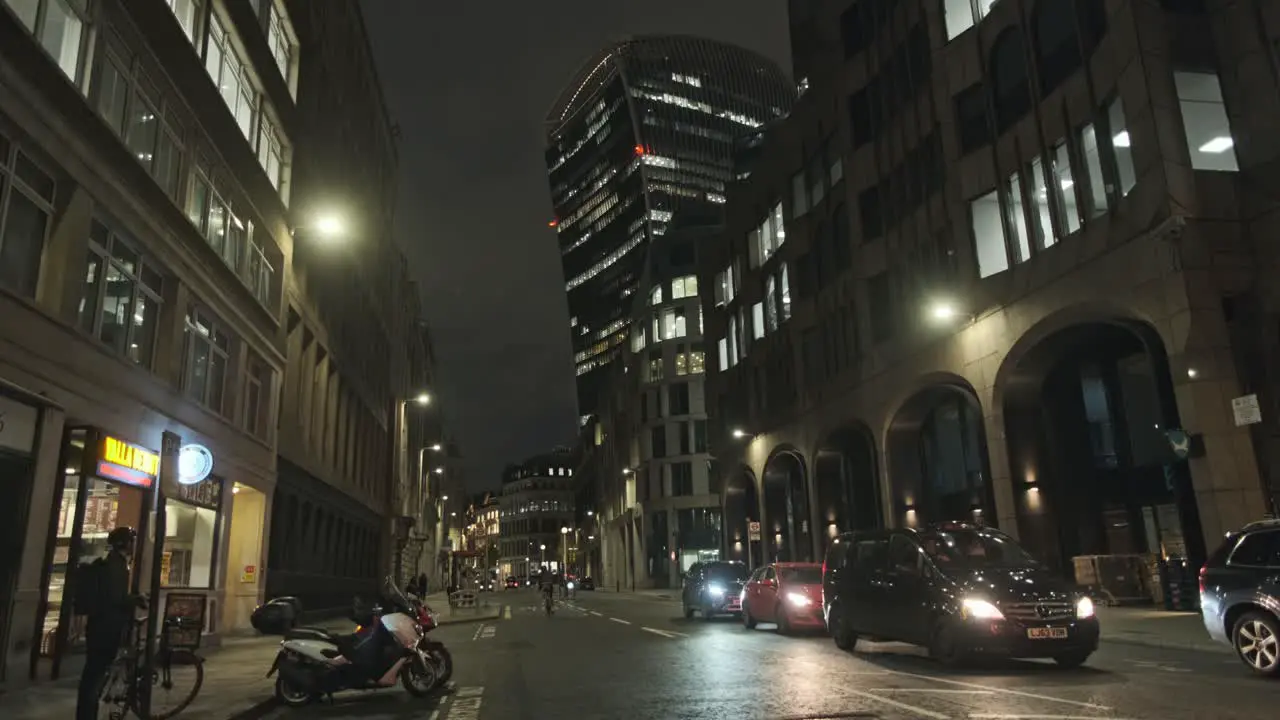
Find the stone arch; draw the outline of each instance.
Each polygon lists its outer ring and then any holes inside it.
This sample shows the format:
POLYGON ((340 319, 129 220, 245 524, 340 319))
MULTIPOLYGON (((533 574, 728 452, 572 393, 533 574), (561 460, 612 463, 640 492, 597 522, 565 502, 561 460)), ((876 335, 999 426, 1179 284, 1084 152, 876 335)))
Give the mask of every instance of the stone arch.
POLYGON ((879 528, 883 525, 878 456, 874 434, 866 424, 860 421, 852 421, 827 432, 813 453, 814 501, 817 521, 816 532, 823 548, 841 532, 879 528))
POLYGON ((974 389, 965 378, 949 373, 935 373, 922 378, 898 405, 887 427, 885 439, 885 463, 887 468, 890 505, 888 511, 894 524, 911 525, 949 520, 987 523, 994 515, 994 493, 991 481, 983 409, 974 389))
POLYGON ((802 453, 791 445, 781 445, 773 450, 765 464, 761 485, 763 503, 762 534, 762 546, 767 561, 812 562, 814 554, 806 465, 802 453))
POLYGON ((1174 455, 1166 432, 1182 429, 1166 345, 1157 329, 1131 310, 1094 305, 1067 308, 1032 327, 1013 345, 997 372, 994 398, 1003 413, 1015 512, 1022 541, 1049 563, 1069 572, 1074 556, 1100 554, 1156 554, 1185 557, 1198 566, 1206 552, 1188 464, 1174 455))
POLYGON ((751 540, 749 532, 749 523, 761 520, 760 503, 756 476, 749 467, 741 466, 731 473, 726 480, 723 499, 725 555, 725 559, 743 561, 753 568, 762 563, 761 542, 751 540))

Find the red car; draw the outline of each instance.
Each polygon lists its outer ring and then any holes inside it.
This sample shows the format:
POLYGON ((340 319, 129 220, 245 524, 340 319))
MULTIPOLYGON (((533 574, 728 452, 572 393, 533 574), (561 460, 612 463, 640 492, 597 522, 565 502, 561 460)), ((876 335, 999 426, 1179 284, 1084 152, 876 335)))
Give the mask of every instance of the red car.
POLYGON ((753 572, 742 593, 742 615, 744 626, 748 629, 754 628, 758 622, 775 623, 779 632, 784 634, 798 628, 823 628, 822 577, 821 565, 816 563, 776 563, 759 568, 753 572))

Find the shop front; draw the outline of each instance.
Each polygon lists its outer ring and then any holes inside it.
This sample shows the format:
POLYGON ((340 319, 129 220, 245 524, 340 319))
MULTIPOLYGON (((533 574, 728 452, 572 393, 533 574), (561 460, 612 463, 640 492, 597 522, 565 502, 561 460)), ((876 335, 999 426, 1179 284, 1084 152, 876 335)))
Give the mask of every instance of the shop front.
MULTIPOLYGON (((88 564, 107 554, 106 535, 116 527, 134 527, 143 541, 135 545, 130 584, 134 593, 146 593, 149 588, 154 530, 156 492, 160 482, 161 455, 154 450, 93 428, 73 428, 65 434, 64 467, 47 555, 44 611, 35 655, 39 674, 55 678, 64 673, 64 661, 83 652, 85 619, 76 615, 71 602, 79 575, 88 564)), ((207 633, 217 632, 216 612, 221 587, 218 581, 224 530, 224 479, 214 473, 213 454, 201 445, 186 445, 179 450, 177 482, 165 498, 165 527, 159 572, 162 591, 157 608, 169 614, 170 594, 186 608, 199 605, 207 633)))

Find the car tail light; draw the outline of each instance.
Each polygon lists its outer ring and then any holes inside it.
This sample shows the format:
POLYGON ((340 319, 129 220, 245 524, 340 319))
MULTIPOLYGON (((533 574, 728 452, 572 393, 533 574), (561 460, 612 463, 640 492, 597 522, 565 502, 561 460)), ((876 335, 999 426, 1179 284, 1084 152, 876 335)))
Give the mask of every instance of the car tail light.
POLYGON ((1200 569, 1199 574, 1199 590, 1202 594, 1206 588, 1206 575, 1208 568, 1207 564, 1200 569))

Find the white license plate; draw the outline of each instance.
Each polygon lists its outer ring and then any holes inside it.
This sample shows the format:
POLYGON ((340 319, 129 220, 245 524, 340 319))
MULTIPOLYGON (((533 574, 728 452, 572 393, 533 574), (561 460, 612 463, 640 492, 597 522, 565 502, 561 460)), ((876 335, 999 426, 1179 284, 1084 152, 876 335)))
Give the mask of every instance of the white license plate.
POLYGON ((1049 627, 1042 627, 1040 628, 1027 628, 1027 635, 1029 639, 1065 639, 1069 636, 1067 628, 1049 627))

